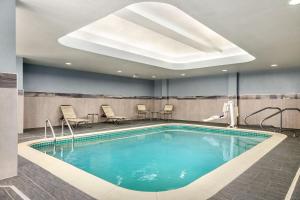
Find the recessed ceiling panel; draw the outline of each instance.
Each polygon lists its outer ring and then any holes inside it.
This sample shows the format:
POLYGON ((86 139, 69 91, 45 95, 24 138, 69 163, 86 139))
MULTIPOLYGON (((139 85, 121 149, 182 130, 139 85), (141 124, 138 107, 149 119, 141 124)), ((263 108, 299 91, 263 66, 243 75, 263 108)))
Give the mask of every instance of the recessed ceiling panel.
POLYGON ((153 2, 144 2, 130 5, 90 24, 59 38, 59 42, 65 46, 104 55, 160 67, 168 69, 179 70, 202 68, 223 65, 247 62, 254 60, 255 58, 244 50, 240 48, 179 9, 169 4, 153 2))

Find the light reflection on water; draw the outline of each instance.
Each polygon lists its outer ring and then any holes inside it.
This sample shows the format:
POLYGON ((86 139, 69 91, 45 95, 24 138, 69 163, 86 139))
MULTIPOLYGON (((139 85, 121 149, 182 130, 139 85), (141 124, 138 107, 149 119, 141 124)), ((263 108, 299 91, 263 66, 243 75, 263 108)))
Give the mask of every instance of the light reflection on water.
POLYGON ((254 138, 212 134, 202 134, 198 132, 186 132, 182 131, 173 131, 161 132, 156 134, 142 135, 118 140, 106 141, 87 141, 79 143, 72 143, 60 145, 44 147, 40 150, 52 156, 64 161, 112 183, 128 189, 143 191, 162 191, 179 188, 188 184, 230 160, 251 148, 265 139, 259 138, 254 138))

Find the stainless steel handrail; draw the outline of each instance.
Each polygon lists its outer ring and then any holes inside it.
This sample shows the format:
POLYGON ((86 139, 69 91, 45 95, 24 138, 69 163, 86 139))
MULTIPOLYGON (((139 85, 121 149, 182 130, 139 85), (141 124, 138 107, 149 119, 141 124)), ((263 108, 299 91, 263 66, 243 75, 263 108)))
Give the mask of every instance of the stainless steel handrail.
POLYGON ((244 123, 247 125, 249 125, 247 121, 248 118, 263 111, 271 109, 272 110, 276 110, 280 111, 282 110, 278 107, 266 107, 264 108, 259 110, 255 112, 254 112, 246 117, 244 120, 244 123))
POLYGON ((282 129, 282 110, 278 111, 277 112, 272 114, 268 116, 262 120, 261 119, 260 126, 263 130, 263 123, 267 120, 279 114, 280 114, 280 132, 282 129))
POLYGON ((62 135, 64 135, 64 121, 66 123, 69 129, 73 139, 74 139, 74 133, 70 124, 68 120, 64 119, 62 119, 62 135))
POLYGON ((51 130, 54 141, 56 141, 56 135, 54 131, 53 127, 49 119, 48 118, 45 122, 45 136, 43 137, 47 138, 47 129, 49 124, 50 130, 51 130))
POLYGON ((284 108, 286 109, 281 109, 281 110, 273 114, 268 116, 261 121, 260 123, 260 127, 263 128, 263 123, 267 120, 279 114, 280 114, 280 131, 282 131, 283 127, 283 113, 286 111, 296 111, 300 112, 300 109, 298 108, 284 108))

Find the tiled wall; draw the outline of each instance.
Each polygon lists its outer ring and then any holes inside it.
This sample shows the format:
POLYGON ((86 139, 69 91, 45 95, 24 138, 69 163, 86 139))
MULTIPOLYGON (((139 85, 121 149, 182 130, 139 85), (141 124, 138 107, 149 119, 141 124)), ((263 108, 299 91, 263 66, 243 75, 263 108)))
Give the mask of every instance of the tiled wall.
MULTIPOLYGON (((85 117, 90 113, 100 113, 100 105, 107 104, 111 105, 117 115, 125 116, 130 119, 137 119, 136 108, 136 104, 146 104, 147 108, 152 111, 159 111, 163 109, 164 104, 169 103, 174 105, 175 111, 174 109, 173 119, 196 121, 200 121, 213 115, 221 114, 222 109, 224 102, 228 101, 228 97, 214 98, 180 98, 160 99, 154 99, 150 97, 143 97, 145 98, 137 97, 132 98, 126 97, 112 97, 96 96, 88 95, 90 96, 60 95, 48 93, 25 93, 24 102, 24 128, 26 129, 30 128, 43 127, 46 119, 50 119, 53 125, 58 125, 60 124, 59 120, 61 116, 59 106, 65 104, 69 104, 73 106, 78 117, 85 117)), ((220 120, 219 123, 225 123, 227 120, 220 120)))
POLYGON ((87 114, 94 113, 100 113, 100 105, 107 104, 111 105, 116 115, 124 116, 130 119, 136 118, 136 105, 141 103, 146 105, 149 109, 153 110, 153 99, 145 97, 108 97, 92 95, 68 95, 64 94, 42 93, 25 93, 24 102, 24 129, 40 127, 43 127, 46 119, 49 119, 53 125, 60 125, 60 119, 62 115, 59 106, 65 104, 73 106, 76 113, 79 117, 87 117, 87 114))
POLYGON ((0 73, 0 111, 1 109, 0 116, 0 180, 6 178, 11 177, 17 175, 17 106, 16 108, 17 102, 16 75, 16 74, 0 73))
MULTIPOLYGON (((222 113, 223 104, 227 101, 228 101, 228 98, 226 97, 201 98, 177 98, 173 97, 168 100, 166 99, 162 99, 161 102, 161 109, 166 103, 173 104, 174 106, 174 110, 173 119, 181 120, 198 121, 202 121, 202 120, 210 117, 213 115, 218 115, 222 113)), ((217 122, 221 123, 225 123, 227 121, 225 120, 220 120, 217 122)))
MULTIPOLYGON (((244 124, 244 120, 246 116, 254 112, 255 111, 269 106, 282 108, 300 108, 300 99, 293 97, 287 97, 277 96, 269 98, 269 97, 259 97, 253 98, 249 97, 240 99, 240 107, 239 105, 240 112, 240 116, 239 118, 240 124, 244 124)), ((300 129, 300 113, 296 111, 288 111, 283 114, 283 128, 295 128, 300 129)), ((270 111, 266 111, 249 118, 247 120, 249 124, 259 124, 261 120, 273 113, 277 110, 270 111)), ((265 124, 279 127, 280 121, 280 116, 276 116, 268 120, 267 120, 265 124)))
MULTIPOLYGON (((50 119, 53 125, 59 125, 59 120, 61 116, 59 106, 63 104, 69 104, 73 105, 76 112, 79 117, 85 117, 90 113, 99 113, 101 104, 110 104, 114 110, 116 115, 120 115, 125 116, 130 119, 134 119, 137 117, 136 112, 136 105, 140 103, 142 104, 146 104, 149 110, 158 111, 163 109, 164 104, 169 103, 174 105, 174 110, 173 119, 181 120, 200 121, 214 115, 218 115, 222 113, 223 104, 229 100, 229 98, 225 96, 203 97, 189 97, 181 98, 177 97, 163 98, 141 97, 113 97, 92 95, 64 94, 42 93, 24 93, 24 128, 26 129, 30 128, 43 127, 45 119, 50 119)), ((261 96, 241 96, 239 102, 239 123, 244 124, 245 117, 255 111, 268 106, 279 107, 281 108, 292 107, 300 108, 300 100, 297 95, 283 96, 270 95, 266 96, 259 95, 261 96)), ((287 128, 300 128, 300 113, 293 111, 284 113, 283 122, 283 126, 287 128)), ((267 111, 248 119, 249 124, 259 124, 263 118, 275 111, 267 111)), ((266 122, 267 125, 279 126, 279 117, 274 117, 266 122)), ((222 119, 224 120, 213 121, 219 123, 227 123, 228 119, 222 119)))
MULTIPOLYGON (((217 115, 221 114, 222 110, 223 104, 230 99, 227 97, 209 97, 177 98, 173 97, 168 100, 167 99, 155 100, 155 108, 162 108, 164 104, 169 103, 174 105, 175 107, 173 118, 176 119, 181 120, 200 121, 213 115, 217 115)), ((300 98, 296 95, 290 95, 286 96, 278 95, 260 95, 256 96, 241 96, 239 102, 239 124, 245 124, 244 121, 247 116, 252 113, 256 111, 265 107, 278 107, 282 109, 285 108, 300 108, 300 98)), ((294 111, 288 111, 283 114, 283 128, 295 128, 300 129, 300 112, 294 111)), ((267 116, 277 111, 266 111, 252 117, 248 119, 248 124, 260 124, 260 121, 264 119, 267 116)), ((271 125, 279 127, 280 123, 280 116, 276 116, 270 119, 265 122, 266 125, 271 125)), ((223 123, 227 123, 229 120, 219 120, 214 122, 223 123)))
POLYGON ((23 133, 24 119, 24 95, 23 91, 19 91, 18 93, 17 102, 17 113, 18 129, 18 133, 23 133))

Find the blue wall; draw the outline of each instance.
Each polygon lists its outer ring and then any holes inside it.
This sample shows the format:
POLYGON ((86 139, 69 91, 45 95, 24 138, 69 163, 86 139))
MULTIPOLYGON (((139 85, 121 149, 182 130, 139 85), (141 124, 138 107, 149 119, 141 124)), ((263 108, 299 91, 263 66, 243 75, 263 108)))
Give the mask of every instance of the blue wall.
MULTIPOLYGON (((28 92, 46 92, 69 93, 92 94, 99 94, 119 96, 166 96, 166 86, 170 96, 225 96, 227 95, 234 96, 236 92, 236 75, 232 74, 176 79, 170 79, 168 85, 166 85, 166 80, 158 80, 154 81, 150 80, 135 79, 94 73, 40 66, 24 64, 24 90, 28 92)), ((291 94, 300 93, 300 69, 276 69, 272 70, 256 72, 240 73, 239 83, 240 85, 240 95, 257 94, 291 94)))
POLYGON ((23 90, 23 58, 21 57, 17 57, 16 60, 16 64, 17 80, 17 86, 18 90, 23 90))
POLYGON ((275 70, 262 71, 258 72, 246 73, 241 73, 239 82, 240 86, 240 95, 257 94, 291 94, 300 93, 300 69, 273 69, 275 70))
MULTIPOLYGON (((248 72, 246 73, 240 73, 239 80, 239 95, 265 95, 296 94, 300 94, 300 69, 271 69, 267 71, 248 72)), ((214 76, 196 77, 192 78, 176 79, 169 80, 169 96, 221 96, 225 95, 231 96, 235 96, 237 92, 236 89, 236 74, 223 74, 225 75, 214 76)))
POLYGON ((0 72, 3 73, 16 73, 16 39, 15 24, 16 19, 15 14, 15 1, 5 0, 0 0, 0 72))
POLYGON ((154 83, 154 96, 157 97, 162 97, 162 80, 155 80, 154 83))
POLYGON ((192 78, 174 79, 169 80, 169 96, 226 96, 228 93, 228 75, 226 74, 227 75, 216 76, 194 77, 192 78))
POLYGON ((154 81, 148 80, 128 78, 108 75, 86 72, 71 70, 62 69, 50 67, 40 66, 28 64, 24 64, 24 85, 24 92, 44 92, 67 93, 94 94, 98 94, 118 96, 154 96, 154 81))

